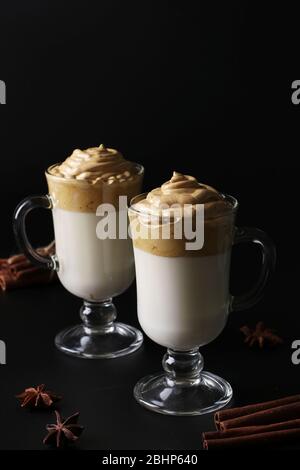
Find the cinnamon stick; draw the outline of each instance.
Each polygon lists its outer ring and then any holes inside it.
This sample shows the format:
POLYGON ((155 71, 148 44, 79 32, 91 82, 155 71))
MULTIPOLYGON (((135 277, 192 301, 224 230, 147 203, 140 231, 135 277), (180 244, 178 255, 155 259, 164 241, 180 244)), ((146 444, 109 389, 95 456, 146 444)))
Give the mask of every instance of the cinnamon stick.
POLYGON ((210 439, 204 439, 203 446, 205 450, 225 450, 229 449, 234 448, 264 447, 271 446, 278 443, 292 443, 300 439, 300 428, 293 428, 291 429, 286 429, 255 434, 246 435, 234 437, 210 439))
POLYGON ((21 287, 37 283, 41 284, 43 283, 47 283, 51 282, 56 275, 55 271, 50 271, 46 269, 35 267, 31 267, 31 268, 17 273, 16 280, 18 282, 18 286, 21 287))
MULTIPOLYGON (((33 285, 49 283, 56 279, 57 277, 55 272, 47 270, 42 267, 35 266, 28 260, 24 254, 17 254, 5 259, 0 259, 0 290, 4 291, 10 289, 33 285)), ((54 241, 51 244, 45 247, 38 248, 37 250, 40 254, 47 255, 54 253, 54 241)))
POLYGON ((220 427, 220 423, 237 418, 243 416, 252 414, 259 411, 271 409, 279 406, 297 402, 300 402, 300 395, 294 395, 279 399, 260 403, 239 407, 226 409, 216 413, 215 416, 215 424, 218 430, 220 427))
POLYGON ((222 439, 232 437, 236 437, 263 433, 273 431, 289 429, 293 429, 300 428, 300 419, 294 419, 292 420, 286 421, 264 425, 259 425, 247 426, 236 428, 229 429, 224 431, 219 431, 207 432, 203 433, 203 438, 208 441, 212 439, 222 439))
POLYGON ((23 258, 18 260, 12 264, 8 264, 8 268, 13 272, 16 273, 28 267, 32 267, 32 263, 26 258, 23 255, 23 258))
POLYGON ((236 428, 246 426, 258 425, 262 425, 285 421, 292 419, 300 418, 300 401, 298 402, 292 403, 285 405, 279 406, 269 409, 264 409, 260 411, 236 418, 230 419, 219 423, 219 427, 221 431, 227 430, 232 428, 236 428))
POLYGON ((2 272, 0 275, 0 287, 2 291, 5 291, 12 278, 10 274, 6 272, 2 272))

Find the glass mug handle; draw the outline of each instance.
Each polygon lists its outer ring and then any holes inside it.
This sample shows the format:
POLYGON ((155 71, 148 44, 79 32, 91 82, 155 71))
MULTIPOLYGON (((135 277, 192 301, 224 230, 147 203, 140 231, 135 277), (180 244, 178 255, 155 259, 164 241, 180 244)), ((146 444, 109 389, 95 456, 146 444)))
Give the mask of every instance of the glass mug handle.
POLYGON ((260 274, 257 281, 248 292, 237 296, 233 296, 231 302, 231 311, 237 311, 247 309, 255 305, 262 297, 264 289, 269 278, 275 268, 276 258, 276 249, 273 242, 266 233, 261 230, 254 228, 242 227, 244 228, 236 228, 234 240, 234 245, 238 244, 251 242, 259 245, 262 252, 262 264, 260 274))
POLYGON ((52 203, 50 195, 43 195, 41 196, 31 196, 26 198, 18 204, 13 217, 13 227, 16 240, 20 249, 33 264, 47 268, 54 271, 58 271, 58 261, 56 255, 48 255, 44 256, 34 249, 28 239, 26 229, 26 215, 34 209, 39 208, 52 209, 52 203))

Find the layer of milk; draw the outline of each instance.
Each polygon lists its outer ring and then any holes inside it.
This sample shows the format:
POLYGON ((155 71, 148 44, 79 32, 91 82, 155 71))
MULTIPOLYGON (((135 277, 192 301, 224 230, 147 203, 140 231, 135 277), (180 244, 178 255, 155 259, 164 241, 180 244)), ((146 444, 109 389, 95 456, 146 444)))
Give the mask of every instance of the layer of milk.
POLYGON ((180 350, 186 350, 204 345, 210 342, 218 336, 225 326, 229 309, 229 290, 230 251, 217 255, 197 257, 166 257, 154 255, 140 249, 134 248, 136 272, 138 316, 140 324, 145 333, 154 341, 163 346, 180 350))
POLYGON ((98 239, 96 233, 96 228, 100 218, 93 213, 67 211, 59 208, 54 208, 53 213, 56 247, 56 252, 59 263, 58 277, 65 288, 74 295, 89 301, 100 301, 117 295, 126 290, 133 281, 135 273, 133 252, 131 239, 98 239))

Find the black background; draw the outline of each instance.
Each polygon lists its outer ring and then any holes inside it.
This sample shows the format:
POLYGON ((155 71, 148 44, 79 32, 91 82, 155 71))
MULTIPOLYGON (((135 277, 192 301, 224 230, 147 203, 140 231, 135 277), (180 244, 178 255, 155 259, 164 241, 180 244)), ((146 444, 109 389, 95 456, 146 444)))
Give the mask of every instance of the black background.
MULTIPOLYGON (((269 233, 277 245, 278 255, 277 270, 263 301, 253 310, 233 316, 222 336, 206 348, 207 366, 234 382, 237 404, 297 392, 297 367, 290 364, 291 341, 300 335, 300 322, 297 316, 298 294, 298 134, 300 108, 291 104, 291 82, 299 78, 297 52, 297 12, 292 4, 278 7, 268 1, 261 5, 248 1, 208 2, 103 0, 79 2, 31 1, 2 2, 0 22, 0 78, 7 84, 7 104, 0 107, 1 231, 0 257, 15 253, 16 248, 11 229, 11 220, 14 207, 24 196, 46 192, 44 170, 51 164, 64 159, 76 148, 104 144, 120 149, 126 158, 142 163, 146 168, 144 190, 157 186, 170 177, 172 170, 194 175, 199 179, 237 197, 240 203, 239 224, 257 226, 269 233), (274 352, 253 353, 244 348, 238 329, 244 322, 253 323, 262 318, 285 337, 285 346, 274 352)), ((210 418, 176 419, 157 416, 139 408, 131 399, 132 386, 139 377, 160 367, 161 349, 147 341, 143 349, 130 358, 105 363, 83 362, 64 357, 52 348, 52 338, 60 328, 75 321, 74 313, 80 303, 57 285, 46 289, 27 289, 17 293, 9 293, 0 298, 0 337, 8 343, 8 365, 0 366, 2 418, 17 423, 23 432, 9 434, 0 441, 0 448, 38 448, 40 432, 46 417, 39 414, 35 421, 17 409, 13 397, 14 393, 28 385, 46 381, 54 388, 71 395, 71 408, 80 408, 90 428, 82 448, 197 448, 201 431, 211 427, 210 418)), ((256 274, 259 259, 255 249, 242 247, 234 251, 232 289, 240 290, 249 285, 256 274)), ((44 243, 52 238, 50 214, 37 213, 30 217, 30 232, 34 243, 44 243)), ((116 302, 124 312, 124 320, 136 322, 134 286, 116 302)))

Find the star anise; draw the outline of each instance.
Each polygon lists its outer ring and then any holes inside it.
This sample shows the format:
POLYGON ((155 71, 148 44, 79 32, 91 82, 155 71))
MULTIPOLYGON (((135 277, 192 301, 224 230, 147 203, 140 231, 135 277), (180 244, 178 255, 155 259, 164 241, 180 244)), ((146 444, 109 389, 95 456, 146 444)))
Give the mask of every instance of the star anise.
POLYGON ((45 389, 45 385, 41 384, 35 388, 33 387, 27 388, 21 393, 15 396, 21 400, 21 407, 38 408, 47 408, 52 406, 54 402, 60 401, 61 397, 52 392, 45 389))
POLYGON ((275 346, 283 343, 283 339, 274 333, 274 330, 265 327, 263 322, 261 321, 256 324, 255 329, 252 329, 247 326, 243 326, 240 330, 245 336, 244 342, 251 347, 258 344, 261 349, 267 344, 271 346, 275 346))
POLYGON ((78 422, 79 414, 78 412, 72 415, 66 419, 62 418, 59 412, 55 409, 56 419, 57 423, 53 424, 48 424, 46 427, 48 433, 42 442, 47 445, 52 445, 58 448, 63 447, 70 442, 74 442, 79 439, 79 437, 85 428, 76 423, 78 422))

